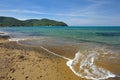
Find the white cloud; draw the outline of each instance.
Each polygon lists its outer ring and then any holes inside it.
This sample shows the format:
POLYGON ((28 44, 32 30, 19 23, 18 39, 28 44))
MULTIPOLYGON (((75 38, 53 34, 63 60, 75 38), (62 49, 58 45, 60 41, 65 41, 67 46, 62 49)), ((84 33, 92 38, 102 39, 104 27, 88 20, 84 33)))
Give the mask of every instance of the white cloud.
POLYGON ((7 12, 20 13, 26 13, 39 14, 47 14, 42 12, 37 11, 25 10, 13 9, 10 10, 0 10, 0 12, 7 12))
POLYGON ((34 14, 38 14, 51 15, 63 16, 67 16, 76 17, 74 16, 78 17, 83 16, 87 16, 84 14, 77 14, 67 13, 69 14, 65 13, 67 14, 59 13, 47 13, 38 11, 26 10, 13 9, 9 10, 0 10, 0 12, 6 12, 19 13, 27 13, 34 14))

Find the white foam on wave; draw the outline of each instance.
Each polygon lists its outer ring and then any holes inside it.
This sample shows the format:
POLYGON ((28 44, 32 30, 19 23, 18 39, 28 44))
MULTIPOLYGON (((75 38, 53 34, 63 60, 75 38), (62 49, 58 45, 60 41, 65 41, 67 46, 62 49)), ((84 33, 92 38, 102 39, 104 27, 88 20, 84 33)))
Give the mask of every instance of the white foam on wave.
POLYGON ((27 40, 24 38, 10 38, 9 41, 14 41, 19 42, 17 41, 27 40))
POLYGON ((17 42, 27 40, 37 39, 37 37, 29 37, 25 38, 10 38, 9 41, 16 41, 17 42))
POLYGON ((65 59, 68 60, 66 64, 68 65, 66 66, 70 66, 69 67, 73 72, 74 74, 82 78, 90 79, 95 80, 107 79, 111 77, 115 77, 116 75, 111 72, 110 71, 103 68, 95 65, 94 60, 95 62, 95 58, 96 60, 98 55, 99 57, 99 54, 95 52, 89 53, 91 54, 85 55, 81 54, 79 50, 79 52, 75 54, 75 58, 73 59, 68 58, 61 55, 55 53, 47 49, 42 46, 41 47, 41 48, 52 54, 65 59), (77 70, 76 68, 77 66, 77 70))
POLYGON ((80 51, 76 53, 74 59, 69 60, 66 64, 67 64, 67 65, 74 73, 75 74, 80 77, 83 78, 95 80, 106 79, 111 77, 115 77, 116 75, 111 72, 110 71, 96 65, 95 65, 94 61, 96 60, 99 55, 98 53, 94 52, 88 53, 87 55, 83 55, 80 51))
POLYGON ((9 33, 1 31, 0 32, 1 34, 0 35, 8 35, 9 33))
POLYGON ((66 59, 66 60, 70 60, 70 59, 61 55, 55 53, 49 50, 42 46, 40 46, 41 48, 50 53, 59 57, 66 59))

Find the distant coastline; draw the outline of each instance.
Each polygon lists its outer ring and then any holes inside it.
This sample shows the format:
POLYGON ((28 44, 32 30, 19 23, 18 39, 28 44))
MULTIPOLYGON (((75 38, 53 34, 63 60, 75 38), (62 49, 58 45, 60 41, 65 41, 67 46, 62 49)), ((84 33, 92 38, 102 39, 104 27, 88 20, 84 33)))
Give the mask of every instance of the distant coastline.
POLYGON ((8 17, 0 16, 0 27, 13 26, 69 26, 64 22, 54 20, 46 19, 47 18, 39 19, 33 19, 23 20, 25 21, 17 19, 13 17, 8 17))

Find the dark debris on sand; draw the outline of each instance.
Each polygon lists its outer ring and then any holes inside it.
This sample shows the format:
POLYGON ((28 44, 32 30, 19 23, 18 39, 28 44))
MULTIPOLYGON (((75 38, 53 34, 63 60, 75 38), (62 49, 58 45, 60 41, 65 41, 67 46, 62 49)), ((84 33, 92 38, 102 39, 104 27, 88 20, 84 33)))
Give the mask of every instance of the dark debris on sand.
POLYGON ((10 36, 6 35, 0 35, 0 39, 5 39, 6 40, 10 38, 10 36))

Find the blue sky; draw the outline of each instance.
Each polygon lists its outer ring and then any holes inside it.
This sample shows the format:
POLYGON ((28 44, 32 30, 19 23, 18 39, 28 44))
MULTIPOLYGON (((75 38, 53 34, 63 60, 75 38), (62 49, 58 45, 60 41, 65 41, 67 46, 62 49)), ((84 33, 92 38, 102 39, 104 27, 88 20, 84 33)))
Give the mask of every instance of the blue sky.
POLYGON ((34 18, 36 19, 47 18, 62 21, 66 22, 68 25, 73 26, 71 25, 80 26, 88 26, 88 25, 92 26, 99 25, 99 26, 103 25, 107 25, 114 26, 112 25, 119 26, 120 26, 120 0, 0 0, 0 16, 6 16, 15 17, 19 19, 24 20, 34 18))

